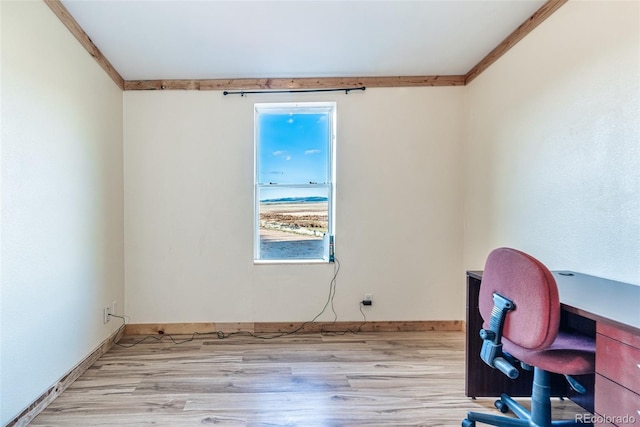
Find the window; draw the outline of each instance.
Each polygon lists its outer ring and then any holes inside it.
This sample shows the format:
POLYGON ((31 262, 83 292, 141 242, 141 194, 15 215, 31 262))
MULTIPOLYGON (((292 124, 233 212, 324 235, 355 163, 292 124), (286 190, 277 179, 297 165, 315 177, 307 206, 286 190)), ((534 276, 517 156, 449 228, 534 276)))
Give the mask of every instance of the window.
POLYGON ((335 125, 336 103, 260 103, 255 105, 255 201, 254 260, 259 261, 283 261, 287 262, 306 261, 333 261, 333 246, 335 182, 335 125))

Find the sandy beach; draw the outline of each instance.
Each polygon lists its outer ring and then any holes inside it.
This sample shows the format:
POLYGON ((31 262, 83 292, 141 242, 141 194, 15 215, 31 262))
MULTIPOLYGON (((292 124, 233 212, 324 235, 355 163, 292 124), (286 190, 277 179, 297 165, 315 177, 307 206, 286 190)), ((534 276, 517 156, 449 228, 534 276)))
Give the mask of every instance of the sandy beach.
POLYGON ((322 203, 261 203, 260 207, 261 237, 264 231, 265 239, 274 240, 295 240, 295 238, 284 234, 292 234, 314 239, 322 238, 323 234, 327 232, 328 225, 327 206, 327 202, 322 203))
POLYGON ((311 259, 322 258, 324 254, 323 235, 327 230, 327 202, 323 203, 261 203, 260 208, 260 251, 262 259, 307 258, 311 259))
POLYGON ((260 203, 261 212, 279 212, 301 214, 312 214, 319 215, 324 214, 325 218, 327 213, 327 202, 310 202, 306 203, 260 203))
POLYGON ((261 241, 267 242, 308 240, 322 240, 321 238, 309 235, 295 233, 274 229, 260 228, 260 237, 261 241))

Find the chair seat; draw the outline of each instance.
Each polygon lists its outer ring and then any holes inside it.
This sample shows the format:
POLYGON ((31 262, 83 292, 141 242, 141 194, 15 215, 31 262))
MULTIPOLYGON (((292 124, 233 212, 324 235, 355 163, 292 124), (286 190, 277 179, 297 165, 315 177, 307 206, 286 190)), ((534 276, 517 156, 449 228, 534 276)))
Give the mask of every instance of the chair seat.
POLYGON ((503 337, 503 350, 517 359, 527 364, 538 367, 546 371, 560 374, 573 375, 581 375, 595 372, 595 339, 587 336, 572 334, 560 331, 554 342, 546 349, 542 351, 530 351, 515 345, 503 337))

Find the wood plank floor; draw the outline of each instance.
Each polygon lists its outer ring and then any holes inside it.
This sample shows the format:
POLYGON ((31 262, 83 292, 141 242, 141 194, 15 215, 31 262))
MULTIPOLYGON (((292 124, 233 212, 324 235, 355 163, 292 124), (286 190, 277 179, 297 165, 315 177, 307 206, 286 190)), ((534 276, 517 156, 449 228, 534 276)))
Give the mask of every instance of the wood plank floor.
MULTIPOLYGON (((293 335, 268 341, 240 335, 219 339, 214 336, 197 338, 191 342, 177 345, 166 339, 160 342, 146 341, 130 348, 113 347, 32 422, 31 426, 195 426, 214 424, 249 426, 340 426, 383 425, 458 426, 469 410, 496 413, 492 399, 472 400, 464 396, 464 334, 460 332, 399 332, 395 333, 366 333, 329 336, 318 334, 293 335)), ((555 400, 554 416, 569 418, 584 411, 569 401, 555 400)), ((141 337, 125 337, 120 343, 131 343, 141 337)))

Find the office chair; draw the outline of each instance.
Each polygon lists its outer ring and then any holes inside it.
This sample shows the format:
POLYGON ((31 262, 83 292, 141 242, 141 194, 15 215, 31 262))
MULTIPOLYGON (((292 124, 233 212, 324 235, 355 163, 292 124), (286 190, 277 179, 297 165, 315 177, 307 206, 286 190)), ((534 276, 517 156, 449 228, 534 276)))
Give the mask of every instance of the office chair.
POLYGON ((534 370, 530 412, 505 393, 494 404, 504 414, 510 410, 519 418, 489 414, 470 412, 462 422, 462 427, 474 427, 477 422, 497 426, 517 426, 538 427, 592 425, 572 420, 551 421, 550 373, 563 374, 572 388, 580 393, 585 393, 584 388, 571 376, 593 373, 595 366, 595 340, 590 337, 560 331, 560 304, 556 282, 550 271, 539 261, 527 254, 511 248, 499 248, 492 251, 487 258, 480 287, 479 302, 480 313, 484 321, 484 328, 479 332, 483 342, 481 357, 484 362, 513 379, 517 378, 519 371, 515 366, 518 362, 523 369, 534 370))

